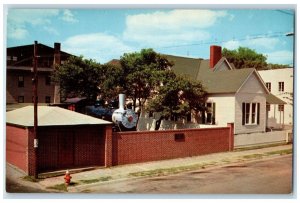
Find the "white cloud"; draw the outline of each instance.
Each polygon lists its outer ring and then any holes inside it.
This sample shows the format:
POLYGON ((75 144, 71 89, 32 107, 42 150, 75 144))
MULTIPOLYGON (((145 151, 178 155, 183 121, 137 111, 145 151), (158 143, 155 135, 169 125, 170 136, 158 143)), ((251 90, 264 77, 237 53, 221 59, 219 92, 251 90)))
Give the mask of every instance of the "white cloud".
POLYGON ((271 50, 275 49, 275 48, 280 42, 281 41, 277 38, 259 37, 255 38, 248 36, 247 36, 246 40, 231 40, 223 43, 222 46, 223 47, 224 47, 231 50, 236 49, 241 46, 242 47, 248 47, 252 49, 259 49, 261 48, 271 50))
POLYGON ((218 19, 229 15, 224 11, 196 10, 173 10, 165 12, 159 11, 153 13, 132 15, 127 16, 126 21, 126 28, 123 34, 124 39, 130 41, 135 41, 140 43, 144 45, 161 45, 159 46, 170 45, 176 43, 179 41, 182 43, 186 43, 196 41, 194 40, 200 41, 209 39, 210 36, 208 32, 203 29, 210 27, 215 24, 218 19))
POLYGON ((50 27, 45 25, 49 25, 51 23, 50 18, 51 17, 59 15, 59 10, 55 9, 11 9, 8 11, 7 22, 7 37, 13 39, 21 40, 28 36, 29 32, 27 28, 27 25, 37 26, 42 25, 46 28, 47 26, 49 31, 50 27))
POLYGON ((72 12, 68 9, 65 9, 63 13, 63 15, 61 19, 66 22, 73 23, 78 22, 78 21, 74 16, 72 12))
POLYGON ((241 43, 239 41, 231 40, 229 41, 228 41, 222 44, 223 49, 224 48, 228 48, 226 49, 232 50, 236 49, 241 46, 241 43))
POLYGON ((43 29, 49 33, 49 34, 58 35, 59 35, 59 33, 55 28, 47 26, 43 26, 43 29))
POLYGON ((269 63, 280 64, 284 64, 291 65, 293 62, 293 53, 292 51, 282 50, 283 51, 279 51, 267 53, 263 54, 267 56, 267 62, 269 63))
POLYGON ((12 26, 8 26, 7 33, 7 37, 11 39, 18 39, 16 40, 24 39, 27 35, 28 37, 28 32, 24 27, 12 26))
POLYGON ((57 17, 62 14, 61 20, 69 23, 73 23, 78 21, 74 16, 70 10, 66 9, 61 13, 59 9, 11 9, 8 11, 7 36, 8 38, 21 40, 28 36, 29 32, 28 25, 35 26, 41 26, 41 28, 51 34, 59 35, 59 33, 52 25, 51 17, 57 17))
POLYGON ((55 9, 10 9, 8 13, 8 22, 16 25, 22 25, 25 23, 27 23, 33 25, 49 24, 50 22, 49 17, 55 16, 59 15, 59 10, 55 9))
POLYGON ((116 37, 114 36, 102 33, 93 33, 87 34, 78 35, 70 37, 62 43, 64 51, 71 53, 78 56, 81 55, 88 59, 94 59, 99 62, 104 63, 114 58, 118 58, 126 52, 132 52, 133 48, 125 44, 116 37))
POLYGON ((260 37, 259 37, 255 39, 251 39, 251 37, 247 37, 250 39, 246 40, 245 44, 248 46, 262 47, 263 48, 270 49, 270 50, 275 48, 275 46, 281 41, 277 38, 260 37))

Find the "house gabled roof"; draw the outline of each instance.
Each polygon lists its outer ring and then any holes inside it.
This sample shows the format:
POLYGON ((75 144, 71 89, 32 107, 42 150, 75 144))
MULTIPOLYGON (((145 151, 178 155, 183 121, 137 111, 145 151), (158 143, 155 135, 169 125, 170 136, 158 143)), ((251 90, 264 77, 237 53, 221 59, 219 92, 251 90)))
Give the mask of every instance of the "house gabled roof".
MULTIPOLYGON (((89 116, 72 111, 57 107, 42 106, 38 106, 38 126, 64 126, 87 125, 107 125, 112 123, 110 122, 89 116)), ((26 127, 34 127, 34 106, 27 106, 25 107, 21 108, 6 113, 6 123, 26 127)))
POLYGON ((236 93, 239 89, 249 77, 256 69, 251 68, 245 69, 236 69, 232 68, 228 62, 224 57, 221 62, 227 62, 232 69, 227 71, 215 71, 209 67, 209 61, 207 58, 206 60, 193 58, 181 57, 177 56, 165 55, 168 60, 174 62, 174 66, 172 68, 176 74, 185 75, 191 78, 191 79, 201 81, 205 89, 209 93, 236 93))
POLYGON ((253 69, 238 69, 234 70, 230 70, 226 71, 215 72, 205 75, 203 75, 199 77, 203 84, 207 89, 206 91, 209 93, 236 93, 253 72, 253 69))
POLYGON ((215 66, 214 65, 213 71, 219 71, 217 70, 221 67, 222 63, 226 63, 230 70, 233 70, 235 68, 231 66, 233 65, 232 64, 228 62, 228 60, 224 57, 222 57, 215 66))
POLYGON ((184 75, 195 80, 197 79, 197 76, 200 70, 199 68, 203 59, 197 58, 190 58, 177 56, 169 55, 164 55, 169 61, 174 63, 174 65, 172 67, 176 74, 184 75))

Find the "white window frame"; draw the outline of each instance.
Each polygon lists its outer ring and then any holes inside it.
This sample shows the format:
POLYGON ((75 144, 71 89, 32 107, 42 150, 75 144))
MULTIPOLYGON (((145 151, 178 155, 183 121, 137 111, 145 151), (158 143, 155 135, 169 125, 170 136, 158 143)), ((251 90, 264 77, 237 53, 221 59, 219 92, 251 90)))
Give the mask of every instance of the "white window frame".
POLYGON ((258 115, 258 103, 256 102, 244 102, 245 104, 245 113, 243 109, 242 111, 242 115, 244 118, 244 125, 258 125, 257 119, 258 115), (247 107, 249 104, 249 112, 247 112, 247 107), (253 115, 254 116, 254 120, 253 117, 253 115), (253 114, 254 112, 254 115, 253 114))
POLYGON ((280 92, 284 92, 284 82, 282 81, 280 82, 278 82, 279 87, 278 90, 280 92))
POLYGON ((270 93, 271 91, 271 82, 266 82, 266 86, 269 91, 270 93))

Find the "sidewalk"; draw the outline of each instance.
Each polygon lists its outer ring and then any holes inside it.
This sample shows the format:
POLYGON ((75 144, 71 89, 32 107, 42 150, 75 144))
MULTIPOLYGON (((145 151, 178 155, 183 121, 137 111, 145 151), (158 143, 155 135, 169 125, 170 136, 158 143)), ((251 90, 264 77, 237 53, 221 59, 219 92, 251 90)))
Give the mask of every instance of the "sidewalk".
MULTIPOLYGON (((285 145, 240 151, 227 152, 217 153, 199 156, 175 159, 142 163, 116 166, 109 168, 103 168, 87 171, 71 174, 74 185, 68 187, 68 192, 78 192, 88 184, 96 184, 107 183, 107 181, 113 181, 136 178, 144 176, 152 176, 164 174, 166 175, 184 171, 201 169, 231 164, 239 162, 248 161, 277 156, 280 156, 282 153, 292 149, 292 145, 290 143, 289 145, 285 145)), ((64 182, 64 176, 60 176, 42 179, 38 182, 31 182, 22 180, 20 173, 15 170, 12 166, 8 165, 7 168, 7 175, 13 175, 8 178, 14 178, 20 184, 30 185, 40 189, 43 189, 49 191, 56 191, 48 188, 57 185, 62 185, 64 182)))

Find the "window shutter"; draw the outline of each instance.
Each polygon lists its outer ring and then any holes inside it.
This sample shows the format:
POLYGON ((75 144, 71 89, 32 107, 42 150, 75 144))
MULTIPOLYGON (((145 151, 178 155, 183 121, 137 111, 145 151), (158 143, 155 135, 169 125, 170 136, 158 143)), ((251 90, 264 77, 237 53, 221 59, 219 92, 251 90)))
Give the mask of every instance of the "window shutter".
POLYGON ((242 103, 242 125, 245 125, 245 103, 242 103))
POLYGON ((212 124, 215 124, 215 120, 216 118, 215 114, 216 110, 216 103, 211 104, 213 105, 213 111, 212 109, 213 113, 213 115, 212 118, 213 116, 212 120, 212 124))
POLYGON ((205 113, 204 109, 201 113, 201 117, 202 123, 203 124, 207 123, 204 121, 206 121, 205 117, 205 113))
POLYGON ((260 120, 260 103, 257 103, 257 123, 259 126, 260 120))

